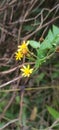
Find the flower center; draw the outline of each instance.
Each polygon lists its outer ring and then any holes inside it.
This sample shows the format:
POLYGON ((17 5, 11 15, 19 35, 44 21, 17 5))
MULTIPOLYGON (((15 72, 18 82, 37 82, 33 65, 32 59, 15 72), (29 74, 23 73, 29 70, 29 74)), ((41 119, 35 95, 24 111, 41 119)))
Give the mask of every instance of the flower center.
POLYGON ((25 69, 25 74, 27 74, 25 75, 30 74, 30 70, 29 69, 25 69))

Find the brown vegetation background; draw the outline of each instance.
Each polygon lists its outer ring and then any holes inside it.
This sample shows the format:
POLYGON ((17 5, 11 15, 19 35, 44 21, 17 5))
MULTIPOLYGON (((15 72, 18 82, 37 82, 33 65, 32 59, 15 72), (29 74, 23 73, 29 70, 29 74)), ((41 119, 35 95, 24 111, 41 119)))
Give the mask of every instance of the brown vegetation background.
MULTIPOLYGON (((22 80, 20 80, 19 73, 19 63, 15 61, 14 54, 16 50, 18 45, 24 40, 33 39, 37 41, 42 40, 46 35, 48 31, 52 26, 54 24, 57 26, 59 26, 59 0, 0 0, 0 90, 12 89, 16 89, 19 88, 19 85, 26 85, 26 87, 31 87, 37 85, 39 85, 41 88, 41 85, 53 85, 51 86, 56 85, 58 86, 59 82, 59 77, 57 73, 58 69, 58 67, 55 67, 59 65, 58 60, 58 54, 56 54, 53 60, 52 60, 44 66, 43 65, 40 69, 40 72, 37 74, 31 79, 24 81, 24 79, 22 80), (42 80, 38 81, 39 82, 33 80, 40 75, 38 74, 44 73, 43 75, 45 76, 41 77, 42 80), (53 74, 53 71, 55 72, 57 72, 53 74), (52 76, 54 75, 55 77, 52 76)), ((47 120, 47 114, 45 117, 45 108, 44 108, 46 103, 56 107, 57 109, 58 110, 59 110, 58 103, 59 105, 58 96, 59 92, 55 91, 55 88, 52 95, 52 91, 50 95, 50 91, 44 91, 44 95, 41 89, 38 94, 36 91, 28 92, 25 93, 25 98, 26 96, 31 97, 28 99, 32 101, 31 103, 30 101, 31 107, 30 114, 32 111, 32 107, 33 109, 32 102, 36 107, 36 101, 34 104, 33 98, 39 101, 35 98, 39 97, 39 94, 41 95, 42 92, 42 97, 41 97, 43 104, 43 106, 41 102, 38 104, 41 104, 40 113, 42 116, 42 117, 39 122, 38 120, 38 127, 39 126, 43 124, 47 127, 52 123, 48 121, 50 120, 49 115, 47 120), (56 99, 57 105, 56 105, 54 101, 55 101, 56 99), (44 101, 43 99, 44 97, 44 101)), ((16 97, 18 97, 20 95, 20 91, 18 94, 16 91, 10 93, 8 92, 4 95, 5 94, 0 94, 0 105, 4 100, 4 105, 2 105, 2 109, 0 113, 0 121, 6 123, 8 122, 4 119, 5 115, 8 117, 8 113, 11 113, 11 109, 10 111, 11 106, 13 110, 16 106, 15 112, 14 109, 13 111, 13 116, 16 111, 16 115, 14 118, 12 115, 12 120, 13 118, 15 122, 18 119, 14 119, 17 117, 21 110, 19 110, 20 106, 19 104, 15 103, 16 97)), ((13 130, 18 128, 16 124, 14 126, 14 124, 9 127, 8 125, 6 129, 7 130, 11 129, 13 130)), ((31 125, 35 126, 33 122, 33 124, 31 125)), ((22 130, 26 130, 25 128, 22 130)), ((28 122, 30 123, 29 119, 28 122)), ((37 122, 35 122, 36 125, 37 123, 37 122)))

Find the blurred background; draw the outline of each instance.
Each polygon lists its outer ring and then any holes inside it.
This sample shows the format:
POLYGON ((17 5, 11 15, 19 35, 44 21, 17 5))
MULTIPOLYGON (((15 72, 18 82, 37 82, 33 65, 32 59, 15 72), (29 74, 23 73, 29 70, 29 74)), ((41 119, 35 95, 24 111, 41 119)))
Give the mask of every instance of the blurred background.
POLYGON ((28 79, 28 78, 19 79, 19 67, 21 63, 22 62, 19 62, 15 61, 14 54, 17 48, 17 47, 22 41, 30 39, 42 42, 43 40, 46 36, 50 28, 51 29, 52 29, 52 25, 57 25, 55 26, 59 27, 59 0, 0 0, 0 130, 4 130, 2 129, 9 130, 59 130, 59 126, 55 127, 52 126, 55 120, 56 120, 56 124, 58 122, 57 117, 59 109, 59 52, 59 48, 58 50, 53 57, 54 58, 51 58, 38 69, 35 74, 28 79), (24 88, 31 88, 27 90, 21 91, 17 91, 18 88, 19 90, 19 86, 23 87, 24 88), (12 89, 16 89, 16 91, 12 91, 12 89), (15 81, 15 80, 18 76, 18 80, 15 81), (19 121, 20 123, 22 125, 19 125, 19 121), (23 99, 23 103, 22 103, 22 99, 23 99), (53 115, 55 115, 55 119, 54 117, 53 115), (21 107, 21 102, 22 104, 22 106, 21 107))

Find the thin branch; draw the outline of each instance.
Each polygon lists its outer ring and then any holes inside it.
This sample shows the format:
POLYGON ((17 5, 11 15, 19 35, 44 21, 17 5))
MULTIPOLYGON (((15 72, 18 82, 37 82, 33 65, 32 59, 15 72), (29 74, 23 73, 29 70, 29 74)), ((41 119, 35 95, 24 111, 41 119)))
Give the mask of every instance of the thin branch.
POLYGON ((3 130, 4 129, 11 124, 16 122, 20 119, 17 118, 17 119, 12 120, 4 125, 4 126, 0 128, 0 130, 3 130))
POLYGON ((22 37, 22 40, 27 40, 28 39, 36 33, 45 27, 52 23, 58 19, 59 19, 59 16, 56 17, 48 22, 41 26, 39 25, 35 31, 31 33, 27 36, 26 35, 23 39, 22 37))
POLYGON ((0 88, 6 87, 5 86, 10 84, 22 78, 22 76, 19 76, 15 78, 14 79, 7 82, 1 85, 0 84, 0 88))
MULTIPOLYGON (((59 89, 59 86, 47 86, 43 87, 45 86, 42 87, 38 86, 40 87, 34 86, 30 88, 25 88, 25 91, 29 91, 36 90, 34 91, 39 90, 53 89, 59 89)), ((4 93, 13 92, 17 91, 15 92, 20 91, 21 91, 20 87, 19 89, 9 89, 3 90, 5 89, 1 90, 0 89, 0 93, 3 93, 6 92, 4 93)))

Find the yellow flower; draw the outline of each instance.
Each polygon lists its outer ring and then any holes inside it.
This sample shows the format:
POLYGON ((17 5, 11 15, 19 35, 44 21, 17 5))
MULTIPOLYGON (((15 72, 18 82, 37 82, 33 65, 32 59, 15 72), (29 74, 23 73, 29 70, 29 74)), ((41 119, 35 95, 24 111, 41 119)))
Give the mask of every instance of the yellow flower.
POLYGON ((27 44, 24 40, 22 44, 18 46, 18 51, 21 51, 23 55, 26 55, 28 52, 28 42, 27 44))
POLYGON ((15 56, 16 60, 21 60, 21 59, 23 56, 23 54, 19 51, 15 53, 15 56))
POLYGON ((29 77, 32 72, 33 72, 33 69, 30 68, 30 65, 27 65, 27 67, 25 66, 23 66, 22 70, 21 68, 22 73, 23 71, 22 76, 27 77, 29 77))

